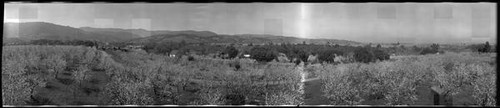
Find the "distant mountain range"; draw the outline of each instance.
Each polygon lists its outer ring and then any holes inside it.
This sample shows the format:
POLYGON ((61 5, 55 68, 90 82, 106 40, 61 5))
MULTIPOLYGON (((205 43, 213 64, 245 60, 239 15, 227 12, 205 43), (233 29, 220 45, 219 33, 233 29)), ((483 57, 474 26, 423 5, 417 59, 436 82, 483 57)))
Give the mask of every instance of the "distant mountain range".
POLYGON ((19 40, 34 40, 39 39, 62 40, 96 40, 110 42, 117 42, 127 40, 134 38, 139 38, 140 36, 127 32, 100 31, 88 31, 80 29, 67 26, 58 25, 50 23, 42 22, 28 22, 26 23, 4 23, 3 30, 4 30, 3 35, 4 39, 11 40, 13 38, 19 40))
POLYGON ((301 42, 320 44, 324 44, 328 42, 332 44, 339 44, 343 45, 347 44, 354 45, 358 45, 363 43, 346 40, 328 39, 311 39, 292 37, 258 34, 239 34, 233 35, 219 34, 209 31, 195 31, 191 30, 181 31, 172 31, 166 30, 150 31, 142 29, 130 29, 108 28, 97 28, 85 27, 77 28, 49 23, 43 22, 27 22, 25 23, 4 23, 4 32, 3 34, 4 42, 13 42, 40 39, 63 40, 97 40, 107 42, 119 42, 144 43, 180 42, 184 41, 188 43, 250 43, 256 44, 271 43, 303 43, 301 42))

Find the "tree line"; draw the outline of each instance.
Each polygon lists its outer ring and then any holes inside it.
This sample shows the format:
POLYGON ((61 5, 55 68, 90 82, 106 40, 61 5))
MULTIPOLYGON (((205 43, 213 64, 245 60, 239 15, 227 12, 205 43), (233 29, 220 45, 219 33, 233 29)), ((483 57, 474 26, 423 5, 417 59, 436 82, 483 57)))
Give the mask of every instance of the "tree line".
POLYGON ((355 61, 368 63, 369 62, 373 62, 377 60, 385 60, 389 59, 389 54, 383 48, 363 47, 347 46, 349 45, 342 46, 337 44, 335 45, 325 45, 303 44, 290 44, 284 43, 279 45, 275 44, 256 45, 240 46, 232 44, 224 46, 225 45, 196 45, 183 42, 157 43, 149 43, 145 44, 144 50, 150 53, 164 54, 168 55, 172 54, 181 55, 185 55, 191 52, 196 52, 201 55, 214 54, 214 53, 219 56, 223 59, 232 59, 238 57, 243 57, 242 54, 249 54, 251 59, 261 62, 269 62, 274 60, 278 60, 279 53, 286 55, 288 61, 279 61, 282 62, 293 62, 297 63, 304 62, 309 62, 308 59, 310 55, 316 55, 319 62, 333 63, 336 56, 354 56, 355 61))
MULTIPOLYGON (((307 62, 310 55, 316 55, 319 62, 333 63, 336 62, 334 58, 339 56, 350 57, 356 62, 361 62, 366 63, 378 61, 388 60, 391 54, 416 54, 420 55, 444 53, 443 49, 441 49, 439 44, 434 43, 428 47, 421 48, 416 46, 406 47, 403 45, 388 47, 383 47, 379 44, 374 47, 372 47, 371 43, 365 46, 336 45, 305 44, 307 43, 297 44, 284 43, 278 44, 255 45, 251 44, 247 46, 240 46, 233 44, 225 45, 194 44, 183 41, 179 42, 151 43, 142 44, 145 51, 149 53, 153 53, 169 55, 174 54, 179 56, 192 54, 201 55, 210 55, 224 59, 232 59, 238 57, 243 57, 243 54, 247 54, 252 55, 249 57, 260 62, 269 62, 274 60, 278 60, 278 56, 280 53, 286 55, 287 61, 279 61, 282 62, 295 62, 293 63, 307 62)), ((80 45, 92 47, 93 46, 98 46, 105 43, 89 40, 68 40, 64 41, 60 40, 56 40, 40 39, 21 44, 42 45, 80 45)), ((491 52, 491 47, 487 41, 485 44, 479 44, 467 46, 467 49, 483 53, 487 52, 491 52)), ((110 45, 124 46, 130 43, 110 43, 110 45)))
MULTIPOLYGON (((14 44, 17 45, 70 45, 77 46, 81 45, 90 47, 100 45, 105 43, 97 41, 91 40, 57 40, 43 39, 39 39, 37 40, 32 40, 27 42, 19 43, 14 44)), ((5 43, 4 46, 6 45, 5 43)))

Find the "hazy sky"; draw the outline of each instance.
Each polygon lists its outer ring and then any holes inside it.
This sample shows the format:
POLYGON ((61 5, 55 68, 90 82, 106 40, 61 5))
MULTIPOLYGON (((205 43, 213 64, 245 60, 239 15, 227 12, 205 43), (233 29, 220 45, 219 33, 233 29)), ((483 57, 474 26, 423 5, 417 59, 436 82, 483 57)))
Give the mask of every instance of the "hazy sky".
POLYGON ((11 22, 40 21, 75 27, 124 28, 140 28, 148 30, 204 30, 211 31, 221 34, 267 34, 314 38, 322 38, 343 39, 364 42, 461 42, 482 42, 487 41, 496 42, 496 4, 492 3, 399 3, 395 4, 381 3, 320 3, 316 4, 304 3, 247 3, 237 4, 233 3, 227 4, 222 3, 194 4, 177 3, 167 4, 149 4, 145 3, 125 4, 105 4, 101 3, 73 4, 55 3, 47 4, 21 4, 5 3, 4 16, 4 22, 11 22))

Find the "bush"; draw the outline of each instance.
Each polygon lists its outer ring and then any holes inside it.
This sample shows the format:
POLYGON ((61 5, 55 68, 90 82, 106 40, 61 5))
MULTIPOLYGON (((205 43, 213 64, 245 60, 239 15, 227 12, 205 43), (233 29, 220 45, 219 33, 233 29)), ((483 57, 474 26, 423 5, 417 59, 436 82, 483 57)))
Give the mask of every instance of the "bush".
POLYGON ((292 60, 294 59, 292 58, 297 58, 300 62, 300 60, 304 62, 307 62, 308 57, 309 57, 307 52, 303 50, 299 49, 292 49, 290 54, 286 54, 289 55, 289 59, 292 60))
POLYGON ((437 52, 438 51, 440 47, 439 44, 432 44, 430 47, 432 50, 437 52))
POLYGON ((225 100, 227 100, 227 103, 225 104, 234 105, 244 105, 245 103, 245 97, 244 95, 234 94, 230 94, 225 96, 225 100))
POLYGON ((423 49, 420 53, 421 55, 430 54, 435 54, 439 52, 439 45, 437 44, 432 44, 431 46, 423 49))
POLYGON ((298 65, 302 62, 298 59, 297 59, 293 62, 297 65, 298 65))
POLYGON ((240 64, 239 63, 235 65, 235 69, 238 70, 241 68, 240 64))
POLYGON ((334 61, 335 55, 343 55, 343 52, 335 50, 325 50, 327 51, 320 52, 318 55, 317 59, 321 62, 333 63, 334 61))
POLYGON ((425 48, 419 53, 422 55, 430 54, 434 54, 438 52, 437 51, 430 48, 425 48))
POLYGON ((490 52, 491 48, 490 44, 488 43, 490 42, 487 42, 483 45, 481 45, 483 46, 478 49, 478 52, 485 53, 490 52))
POLYGON ((188 61, 194 61, 195 60, 193 56, 188 56, 188 61))
POLYGON ((294 105, 301 104, 301 95, 299 93, 288 91, 281 91, 277 93, 270 93, 265 97, 266 103, 266 105, 294 105))
POLYGON ((236 72, 238 70, 242 67, 241 66, 239 61, 237 61, 229 63, 229 64, 230 67, 234 67, 236 72))
POLYGON ((366 63, 371 62, 374 58, 372 52, 368 51, 369 50, 365 48, 361 48, 354 51, 354 58, 357 62, 361 62, 366 63))
POLYGON ((202 105, 221 105, 225 104, 225 100, 223 96, 224 95, 222 90, 218 89, 211 89, 205 88, 196 93, 197 94, 199 95, 201 99, 193 104, 202 105))
POLYGON ((268 62, 272 61, 272 60, 277 58, 277 52, 276 52, 270 48, 264 47, 256 47, 252 48, 250 52, 251 58, 256 60, 260 62, 268 62))
POLYGON ((381 60, 381 61, 390 59, 390 55, 387 53, 381 50, 377 49, 373 51, 373 53, 376 59, 381 60))
POLYGON ((230 47, 226 47, 223 52, 223 56, 224 54, 228 54, 228 56, 226 56, 230 59, 234 58, 238 55, 239 51, 233 46, 228 46, 230 47))

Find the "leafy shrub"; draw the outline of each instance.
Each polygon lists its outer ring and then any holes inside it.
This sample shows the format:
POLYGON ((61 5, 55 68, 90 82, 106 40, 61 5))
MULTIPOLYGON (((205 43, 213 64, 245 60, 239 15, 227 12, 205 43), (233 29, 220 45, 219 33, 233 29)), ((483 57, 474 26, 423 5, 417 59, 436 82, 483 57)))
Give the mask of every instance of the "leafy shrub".
POLYGON ((193 56, 188 56, 188 61, 194 61, 195 60, 193 56))
POLYGON ((294 61, 295 65, 299 65, 301 62, 301 60, 299 59, 297 59, 294 61))
POLYGON ((240 64, 239 63, 235 65, 235 69, 238 70, 241 68, 240 64))
POLYGON ((303 62, 307 62, 308 56, 309 55, 306 51, 299 49, 293 49, 291 55, 290 53, 290 58, 296 58, 301 61, 303 62))
POLYGON ((439 48, 440 48, 439 44, 432 44, 431 46, 423 49, 420 53, 422 55, 430 54, 434 54, 439 52, 439 48))
POLYGON ((320 69, 325 71, 320 73, 322 73, 321 77, 325 77, 322 79, 325 79, 324 84, 326 84, 322 87, 322 91, 325 93, 325 97, 327 97, 333 105, 350 105, 361 104, 359 103, 365 99, 361 99, 361 91, 353 84, 355 80, 349 80, 347 75, 350 73, 351 69, 355 69, 354 68, 350 68, 348 67, 355 66, 355 64, 351 64, 347 65, 342 64, 337 68, 331 69, 330 64, 326 69, 320 69), (328 70, 333 71, 337 71, 335 72, 328 72, 328 70))
POLYGON ((490 52, 491 48, 490 44, 488 43, 490 42, 486 42, 483 46, 482 44, 482 47, 479 48, 478 51, 479 52, 483 53, 490 52))
POLYGON ((322 52, 321 51, 318 55, 318 57, 317 57, 320 62, 324 62, 333 63, 335 58, 335 55, 343 55, 343 52, 335 50, 327 50, 322 52))
POLYGON ((422 55, 430 54, 434 54, 438 52, 430 48, 425 48, 419 53, 422 55))
POLYGON ((108 83, 106 88, 105 88, 103 93, 112 99, 108 102, 109 104, 118 105, 133 105, 131 104, 140 105, 149 105, 154 103, 153 98, 152 98, 147 94, 146 94, 145 90, 150 89, 150 87, 147 83, 141 82, 123 82, 119 80, 121 79, 112 79, 112 82, 108 83))
POLYGON ((213 105, 224 105, 226 100, 223 96, 223 92, 219 89, 211 89, 207 88, 205 89, 199 90, 201 91, 197 93, 201 99, 201 102, 198 104, 213 105))
POLYGON ((434 51, 438 51, 440 47, 439 44, 433 44, 429 47, 434 51))
POLYGON ((272 61, 272 60, 277 58, 277 52, 276 52, 270 48, 266 47, 255 47, 253 48, 252 48, 250 52, 251 58, 261 62, 268 62, 272 61))
POLYGON ((230 47, 226 47, 222 53, 223 55, 226 54, 227 54, 229 59, 235 58, 238 54, 240 52, 233 46, 228 46, 230 47))
POLYGON ((390 59, 390 55, 382 50, 376 49, 374 51, 373 49, 373 53, 376 59, 381 60, 381 61, 390 59))
POLYGON ((280 91, 277 93, 266 93, 269 95, 266 95, 266 105, 297 105, 302 104, 301 99, 301 95, 292 91, 280 91))
POLYGON ((232 105, 244 105, 245 103, 245 97, 244 95, 236 94, 230 94, 225 96, 225 100, 227 100, 227 103, 225 104, 232 105))
POLYGON ((372 51, 371 53, 368 49, 364 48, 361 48, 354 51, 354 58, 357 62, 361 62, 366 63, 373 61, 374 57, 372 53, 372 51))

